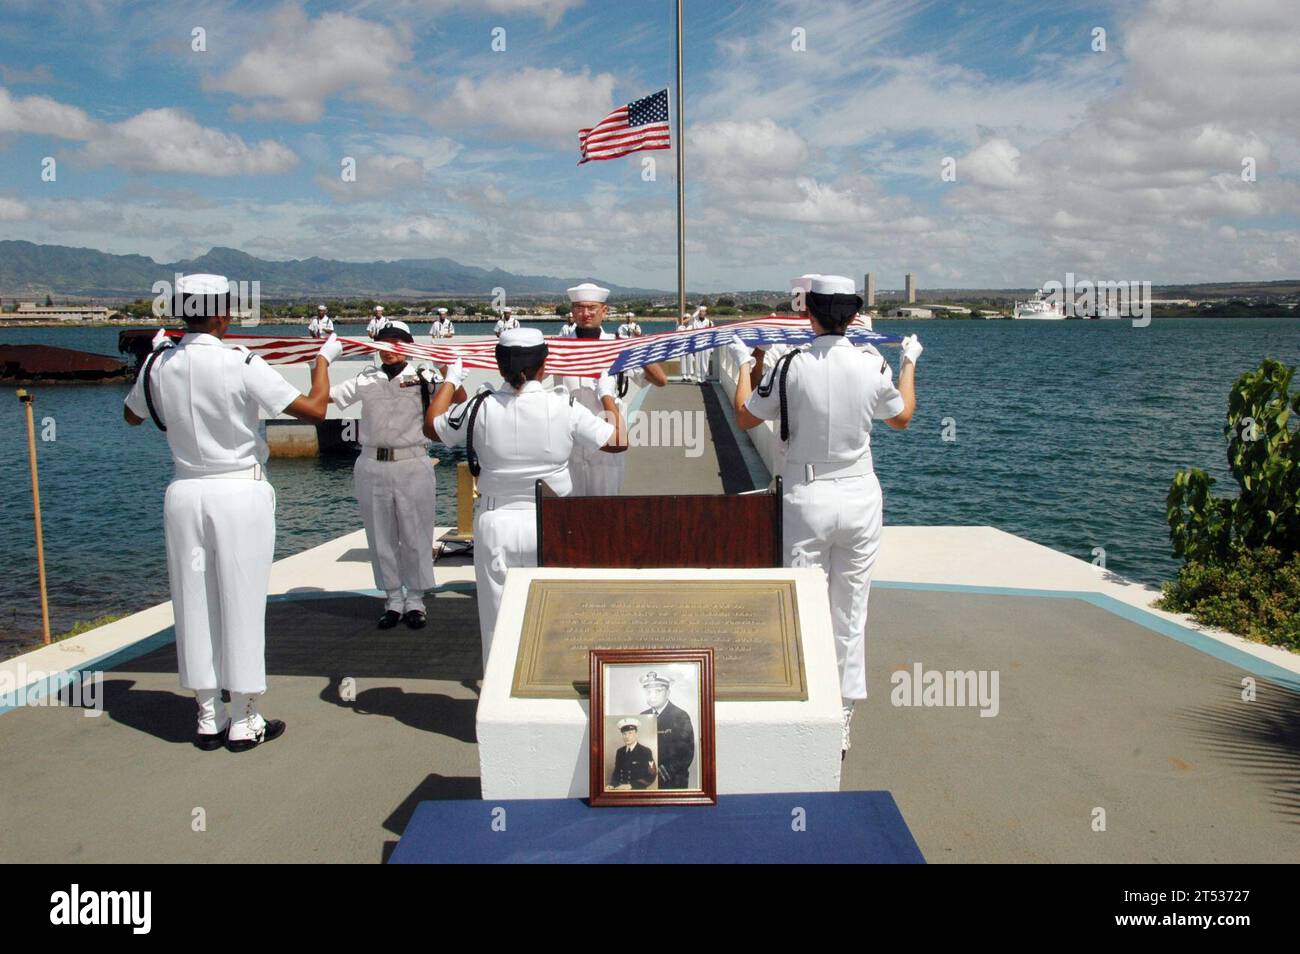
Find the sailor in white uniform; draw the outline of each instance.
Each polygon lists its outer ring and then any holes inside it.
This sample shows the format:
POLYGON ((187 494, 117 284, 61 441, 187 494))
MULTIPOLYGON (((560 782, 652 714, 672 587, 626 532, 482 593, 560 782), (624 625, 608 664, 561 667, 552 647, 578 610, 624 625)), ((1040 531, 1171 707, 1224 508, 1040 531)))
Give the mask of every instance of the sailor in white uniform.
POLYGON ((430 338, 435 342, 441 339, 449 339, 455 336, 454 326, 448 315, 448 310, 444 307, 438 307, 437 316, 431 327, 430 338))
POLYGON ((496 349, 496 361, 504 379, 499 388, 482 390, 471 400, 452 408, 453 393, 463 382, 465 372, 459 360, 449 369, 446 380, 436 393, 425 418, 425 435, 448 445, 467 447, 471 471, 476 473, 479 496, 474 509, 474 559, 484 665, 486 669, 507 569, 537 565, 535 481, 542 478, 560 496, 572 492, 568 463, 575 445, 614 455, 627 448, 626 427, 613 396, 614 381, 607 376, 598 385, 604 417, 597 417, 581 404, 572 403, 562 389, 547 390, 542 383, 548 347, 539 329, 512 329, 503 333, 496 349))
POLYGON ((505 331, 517 329, 521 326, 518 319, 514 317, 510 308, 504 308, 494 327, 494 333, 499 339, 505 331))
POLYGON ((620 339, 624 339, 642 336, 642 330, 638 323, 634 320, 634 316, 629 313, 626 317, 624 322, 617 328, 616 336, 620 339))
MULTIPOLYGON (((878 354, 855 349, 842 332, 862 304, 851 279, 821 274, 811 281, 807 299, 815 341, 769 367, 760 388, 752 392, 748 374, 738 374, 734 404, 738 426, 749 430, 766 420, 782 420, 782 438, 786 443, 783 512, 786 566, 819 566, 827 573, 834 635, 841 679, 843 751, 849 749, 849 726, 855 701, 867 698, 865 639, 871 575, 878 555, 882 529, 882 493, 873 468, 870 439, 873 421, 881 420, 898 431, 907 427, 915 411, 914 368, 922 349, 914 335, 904 339, 897 387, 887 361, 878 354)), ((728 349, 741 368, 754 358, 737 336, 728 349)))
POLYGON ((196 274, 178 280, 173 314, 185 316, 186 333, 173 348, 161 331, 125 402, 124 419, 134 427, 150 417, 166 433, 175 468, 164 498, 164 526, 171 597, 173 601, 180 685, 195 692, 199 710, 195 746, 209 751, 225 745, 232 751, 244 751, 283 734, 284 722, 266 719, 258 712, 257 698, 266 691, 265 654, 266 599, 275 540, 275 494, 263 470, 269 452, 259 432, 259 410, 272 417, 284 413, 306 422, 319 423, 325 418, 329 392, 328 366, 343 350, 335 336, 324 341, 311 372, 311 392, 304 396, 259 356, 221 343, 230 326, 230 284, 224 276, 196 274), (230 712, 220 698, 222 689, 230 693, 230 712))
POLYGON ((373 311, 373 315, 367 325, 366 331, 368 336, 373 340, 376 336, 377 331, 385 324, 387 320, 384 316, 384 310, 382 305, 375 305, 373 311))
POLYGON ((308 331, 310 336, 321 339, 327 338, 330 334, 334 333, 334 323, 327 313, 326 305, 320 303, 317 314, 308 325, 308 331))
MULTIPOLYGON (((779 360, 779 358, 793 347, 783 343, 774 344, 754 349, 752 353, 755 360, 751 367, 751 388, 758 388, 764 369, 779 360)), ((806 296, 811 287, 812 280, 821 276, 811 272, 790 280, 791 313, 807 318, 806 296)))
MULTIPOLYGON (((695 380, 696 354, 686 353, 681 356, 679 360, 681 382, 691 383, 695 380)), ((694 315, 690 316, 682 315, 676 330, 680 332, 689 331, 693 326, 694 315)))
MULTIPOLYGON (((710 365, 711 349, 699 351, 694 354, 694 380, 698 383, 706 382, 710 373, 710 365)), ((714 323, 707 316, 707 308, 702 305, 697 308, 691 320, 690 327, 697 330, 710 328, 714 327, 714 323)))
MULTIPOLYGON (((364 368, 355 378, 331 387, 330 398, 341 410, 362 402, 359 434, 360 454, 354 466, 353 490, 360 506, 376 587, 386 594, 385 607, 377 628, 390 629, 402 621, 411 629, 424 628, 427 619, 424 593, 434 588, 432 549, 436 514, 435 495, 435 469, 423 431, 424 411, 441 379, 432 367, 419 368, 396 352, 380 350, 381 366, 364 368)), ((376 342, 414 342, 408 326, 402 321, 389 321, 377 333, 376 342)))
MULTIPOLYGON (((613 496, 621 493, 625 472, 625 459, 619 455, 611 455, 575 443, 569 469, 575 495, 598 496, 613 496)), ((574 338, 611 340, 616 337, 601 327, 607 311, 608 289, 589 282, 567 289, 576 326, 574 338)), ((600 414, 603 402, 597 392, 598 378, 566 376, 560 382, 575 403, 583 405, 592 413, 600 414)), ((660 365, 650 364, 627 374, 627 380, 642 384, 647 383, 663 387, 668 381, 660 365)), ((625 382, 619 382, 619 391, 626 391, 625 382)))
POLYGON ((559 333, 559 337, 575 337, 577 325, 572 317, 568 317, 562 324, 559 333))

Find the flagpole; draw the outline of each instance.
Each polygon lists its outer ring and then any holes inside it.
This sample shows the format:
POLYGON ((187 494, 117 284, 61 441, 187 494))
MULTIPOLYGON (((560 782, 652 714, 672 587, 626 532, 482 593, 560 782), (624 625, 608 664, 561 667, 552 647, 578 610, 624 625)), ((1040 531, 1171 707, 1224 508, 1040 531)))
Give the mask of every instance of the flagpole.
POLYGON ((43 535, 36 452, 33 407, 33 396, 26 389, 18 389, 16 393, 25 410, 28 443, 30 476, 32 491, 39 592, 43 638, 43 643, 48 646, 51 642, 46 576, 43 547, 43 535))
POLYGON ((686 315, 684 212, 684 142, 682 132, 683 98, 683 41, 682 16, 683 0, 676 0, 676 109, 675 113, 677 174, 677 244, 679 317, 686 315))

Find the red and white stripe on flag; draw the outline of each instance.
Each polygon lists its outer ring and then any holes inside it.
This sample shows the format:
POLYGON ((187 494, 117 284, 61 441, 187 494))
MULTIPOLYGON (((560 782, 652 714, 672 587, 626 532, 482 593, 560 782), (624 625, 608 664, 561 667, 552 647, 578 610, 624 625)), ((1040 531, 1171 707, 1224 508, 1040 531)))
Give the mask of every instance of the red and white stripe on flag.
POLYGON ((581 164, 589 161, 614 159, 637 151, 670 149, 671 145, 668 98, 668 90, 664 89, 652 95, 615 109, 596 125, 579 131, 581 164))

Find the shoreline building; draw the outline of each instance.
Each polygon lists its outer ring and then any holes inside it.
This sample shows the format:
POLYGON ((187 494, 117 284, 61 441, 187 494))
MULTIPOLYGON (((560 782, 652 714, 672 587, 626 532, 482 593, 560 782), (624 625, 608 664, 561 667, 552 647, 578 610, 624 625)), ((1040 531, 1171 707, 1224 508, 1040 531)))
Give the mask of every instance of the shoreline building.
POLYGON ((914 273, 906 273, 905 278, 905 301, 908 305, 916 303, 917 297, 916 281, 914 273))
POLYGON ((876 289, 874 273, 868 272, 864 276, 863 295, 864 307, 872 307, 875 305, 876 289))
POLYGON ((14 312, 5 316, 12 320, 49 320, 72 321, 107 320, 112 313, 111 309, 101 306, 79 306, 73 305, 39 306, 32 302, 20 302, 14 312))

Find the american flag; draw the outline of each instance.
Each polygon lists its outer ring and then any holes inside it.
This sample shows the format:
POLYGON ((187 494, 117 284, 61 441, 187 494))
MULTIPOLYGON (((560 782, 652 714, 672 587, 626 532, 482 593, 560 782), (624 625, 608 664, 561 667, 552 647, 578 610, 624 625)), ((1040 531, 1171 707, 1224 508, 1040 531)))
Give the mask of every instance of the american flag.
POLYGON ((659 150, 671 148, 669 121, 668 90, 664 89, 647 97, 632 102, 611 112, 594 127, 579 130, 581 158, 579 164, 594 160, 614 159, 640 150, 659 150))
MULTIPOLYGON (((751 347, 781 343, 800 345, 811 342, 814 336, 806 317, 773 314, 766 317, 731 323, 710 328, 666 332, 629 339, 586 339, 546 337, 549 352, 546 365, 548 373, 560 376, 592 377, 623 372, 687 354, 725 346, 735 334, 751 347)), ((495 356, 496 338, 469 342, 428 344, 384 341, 383 349, 395 351, 412 360, 444 365, 461 358, 466 368, 497 371, 495 356)), ((243 346, 273 364, 290 364, 312 360, 319 351, 322 341, 308 337, 272 337, 229 334, 223 339, 228 345, 243 346)), ((847 329, 847 337, 856 345, 899 343, 901 336, 881 334, 867 329, 865 324, 856 319, 847 329)), ((381 346, 369 338, 341 338, 344 359, 366 359, 381 346)), ((169 330, 169 336, 178 339, 182 333, 169 330)))

